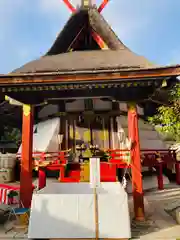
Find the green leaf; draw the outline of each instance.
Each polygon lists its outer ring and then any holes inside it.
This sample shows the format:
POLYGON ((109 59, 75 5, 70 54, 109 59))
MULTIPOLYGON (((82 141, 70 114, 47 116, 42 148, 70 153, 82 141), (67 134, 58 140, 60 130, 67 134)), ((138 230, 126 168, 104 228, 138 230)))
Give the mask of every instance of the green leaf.
POLYGON ((180 141, 180 84, 178 84, 171 90, 169 98, 171 104, 169 105, 171 106, 160 106, 158 109, 157 114, 153 116, 148 118, 148 120, 152 125, 156 126, 157 131, 161 132, 159 133, 164 133, 170 137, 172 141, 173 140, 174 140, 178 142, 180 141))

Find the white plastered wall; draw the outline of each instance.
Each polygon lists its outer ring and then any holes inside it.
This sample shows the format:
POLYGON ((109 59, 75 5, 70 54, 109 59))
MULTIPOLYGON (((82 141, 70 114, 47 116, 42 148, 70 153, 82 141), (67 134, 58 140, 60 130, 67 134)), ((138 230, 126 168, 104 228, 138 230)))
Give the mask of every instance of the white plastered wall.
MULTIPOLYGON (((51 119, 44 121, 41 122, 36 125, 34 125, 33 142, 33 152, 57 152, 59 149, 59 141, 58 137, 60 124, 60 118, 53 118, 55 119, 51 119)), ((22 145, 21 145, 18 151, 18 153, 21 153, 22 145)))

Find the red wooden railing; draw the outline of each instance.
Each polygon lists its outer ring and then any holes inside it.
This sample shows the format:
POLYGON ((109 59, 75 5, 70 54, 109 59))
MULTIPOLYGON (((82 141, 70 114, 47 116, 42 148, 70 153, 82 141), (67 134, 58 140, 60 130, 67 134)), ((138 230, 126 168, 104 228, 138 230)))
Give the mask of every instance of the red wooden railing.
MULTIPOLYGON (((176 174, 176 182, 179 186, 180 184, 180 162, 177 161, 175 151, 170 150, 172 151, 161 149, 156 149, 152 150, 144 149, 146 150, 141 150, 141 158, 142 166, 151 168, 155 166, 158 171, 157 177, 158 183, 158 189, 161 190, 164 188, 163 179, 163 167, 168 165, 166 164, 170 163, 175 164, 176 174)), ((124 163, 123 158, 128 152, 128 150, 123 150, 117 149, 115 150, 109 150, 111 158, 109 162, 116 163, 119 167, 123 168, 128 166, 124 163)), ((133 164, 133 160, 129 165, 129 167, 134 168, 133 164)))
MULTIPOLYGON (((162 149, 156 149, 152 150, 144 149, 141 152, 141 159, 142 165, 150 168, 154 167, 158 168, 158 187, 161 191, 163 188, 163 167, 169 163, 175 164, 176 174, 176 180, 177 184, 180 184, 180 162, 176 161, 176 156, 175 151, 171 151, 162 149)), ((45 173, 42 169, 41 164, 46 162, 49 164, 44 167, 50 170, 56 170, 60 171, 60 175, 61 181, 78 181, 73 175, 67 179, 64 175, 65 169, 67 162, 67 152, 60 151, 62 152, 47 152, 49 153, 41 152, 33 152, 32 156, 34 160, 34 165, 40 166, 39 169, 39 185, 41 186, 45 185, 45 180, 40 180, 45 178, 45 173)), ((107 174, 110 168, 107 165, 111 166, 111 170, 113 165, 117 168, 131 168, 136 171, 132 161, 129 162, 130 152, 129 150, 113 149, 108 150, 110 158, 108 163, 101 163, 101 171, 107 174)), ((21 154, 18 154, 17 157, 21 158, 21 154)), ((116 171, 112 170, 111 175, 116 171)))

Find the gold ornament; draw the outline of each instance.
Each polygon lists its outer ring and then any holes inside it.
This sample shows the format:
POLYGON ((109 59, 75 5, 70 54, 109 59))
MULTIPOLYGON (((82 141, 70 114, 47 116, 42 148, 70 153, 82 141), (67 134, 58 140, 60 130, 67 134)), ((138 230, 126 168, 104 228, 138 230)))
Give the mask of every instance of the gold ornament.
POLYGON ((26 104, 24 104, 23 107, 23 113, 26 117, 29 116, 29 115, 31 111, 31 106, 26 104))

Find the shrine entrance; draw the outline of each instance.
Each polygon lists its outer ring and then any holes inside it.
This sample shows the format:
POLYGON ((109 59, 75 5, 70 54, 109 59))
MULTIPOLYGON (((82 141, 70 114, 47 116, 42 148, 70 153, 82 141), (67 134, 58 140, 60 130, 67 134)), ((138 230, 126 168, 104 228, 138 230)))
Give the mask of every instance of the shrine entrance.
MULTIPOLYGON (((0 91, 3 98, 7 96, 10 101, 22 106, 23 112, 21 168, 21 172, 20 191, 21 199, 25 207, 30 207, 32 196, 32 171, 33 165, 32 156, 34 116, 38 113, 38 106, 55 101, 59 104, 59 112, 63 113, 60 133, 64 136, 63 141, 62 150, 69 150, 71 147, 74 154, 76 148, 85 144, 96 146, 103 150, 110 148, 114 150, 119 147, 116 145, 121 134, 116 124, 117 117, 122 115, 113 108, 105 111, 94 110, 92 107, 92 100, 85 101, 85 111, 73 112, 74 107, 68 110, 64 108, 64 101, 82 98, 92 99, 96 97, 101 98, 111 97, 111 103, 113 106, 113 100, 127 103, 127 113, 128 117, 127 122, 128 129, 126 134, 131 142, 130 154, 132 161, 132 183, 134 202, 135 217, 139 220, 144 220, 143 188, 142 183, 140 151, 140 146, 138 128, 138 118, 137 105, 140 104, 144 105, 152 100, 161 88, 165 86, 170 87, 176 81, 176 77, 180 75, 180 66, 172 66, 160 67, 153 64, 144 58, 134 53, 122 43, 100 13, 106 5, 108 1, 104 0, 99 7, 94 6, 88 1, 82 1, 83 4, 77 9, 67 0, 64 1, 72 13, 72 14, 51 48, 44 56, 21 67, 10 74, 0 76, 0 91)), ((65 163, 63 162, 60 167, 65 168, 65 163)))
POLYGON ((90 145, 97 146, 101 149, 107 150, 111 148, 118 148, 117 129, 116 117, 105 115, 107 114, 95 114, 92 112, 86 112, 80 115, 69 115, 63 119, 61 121, 61 130, 60 134, 64 136, 61 150, 74 149, 75 149, 77 145, 90 145))

